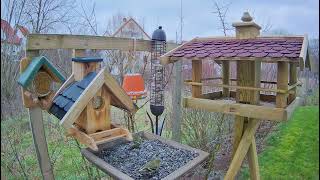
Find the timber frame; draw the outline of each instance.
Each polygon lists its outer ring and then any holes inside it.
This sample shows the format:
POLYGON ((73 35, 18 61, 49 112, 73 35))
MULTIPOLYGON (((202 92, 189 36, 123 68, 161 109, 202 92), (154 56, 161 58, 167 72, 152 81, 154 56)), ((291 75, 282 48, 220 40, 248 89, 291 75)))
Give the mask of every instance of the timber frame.
MULTIPOLYGON (((124 38, 100 36, 76 35, 52 34, 29 34, 27 37, 26 52, 26 56, 20 64, 20 68, 21 72, 25 69, 28 64, 33 58, 41 55, 39 51, 50 49, 66 49, 73 50, 73 56, 76 57, 83 56, 86 49, 95 50, 112 50, 135 51, 145 51, 150 52, 151 50, 152 41, 148 40, 141 40, 128 38, 124 38)), ((45 132, 43 124, 43 115, 39 105, 34 103, 32 99, 28 97, 23 88, 21 88, 24 108, 25 107, 29 109, 30 121, 31 128, 33 135, 33 139, 41 172, 44 179, 54 179, 53 173, 48 152, 47 144, 45 136, 45 132)), ((94 133, 89 136, 68 123, 65 126, 70 127, 67 132, 69 136, 75 136, 84 143, 90 145, 91 149, 97 149, 97 145, 103 143, 102 137, 109 137, 110 133, 94 133), (89 144, 93 142, 96 142, 96 144, 89 144)), ((78 74, 74 73, 60 86, 59 91, 52 93, 51 100, 69 85, 77 79, 78 74)), ((121 130, 117 125, 111 124, 113 128, 112 134, 117 136, 120 132, 122 137, 123 135, 131 133, 121 130)), ((167 43, 167 50, 177 47, 177 44, 171 43, 167 43)), ((106 79, 111 78, 107 75, 102 78, 106 79)))
MULTIPOLYGON (((163 55, 160 58, 163 65, 180 61, 191 60, 192 64, 192 79, 185 81, 185 85, 191 86, 191 97, 187 97, 183 98, 182 107, 205 110, 211 112, 218 112, 235 115, 232 160, 224 179, 234 179, 241 167, 243 161, 247 154, 251 179, 260 179, 258 160, 254 135, 261 121, 261 120, 284 121, 289 120, 295 108, 303 103, 303 98, 296 97, 297 91, 297 86, 302 85, 297 79, 298 66, 301 72, 306 67, 310 67, 310 61, 308 53, 308 40, 307 36, 278 36, 264 37, 260 36, 260 26, 251 21, 245 22, 232 23, 236 30, 236 37, 221 37, 195 38, 190 41, 185 43, 163 55), (279 38, 288 39, 296 39, 303 40, 299 56, 294 55, 294 58, 267 56, 260 57, 232 56, 223 56, 219 55, 215 58, 207 55, 217 53, 211 51, 213 46, 207 45, 216 40, 221 44, 234 41, 247 40, 253 41, 255 39, 268 40, 271 42, 279 38), (211 60, 215 61, 222 66, 222 77, 215 77, 204 79, 202 76, 202 60, 211 60), (261 81, 261 62, 266 63, 273 63, 277 65, 277 82, 261 81), (217 87, 222 88, 222 90, 213 92, 206 94, 202 93, 202 86, 217 87), (236 79, 230 79, 230 61, 235 62, 237 71, 236 79), (275 89, 262 88, 261 83, 277 85, 275 89), (218 80, 222 83, 207 83, 208 80, 218 80), (265 94, 260 92, 271 92, 276 95, 265 94), (235 81, 237 85, 231 85, 231 81, 235 81), (236 89, 232 92, 230 89, 236 89)), ((218 53, 223 53, 219 49, 218 53)), ((243 15, 249 15, 247 12, 243 15)))

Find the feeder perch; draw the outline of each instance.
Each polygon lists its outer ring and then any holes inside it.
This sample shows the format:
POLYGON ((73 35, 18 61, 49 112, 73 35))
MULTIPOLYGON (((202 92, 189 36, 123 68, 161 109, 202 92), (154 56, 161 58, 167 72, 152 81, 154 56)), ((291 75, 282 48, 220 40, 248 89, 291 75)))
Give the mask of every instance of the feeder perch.
POLYGON ((117 126, 111 123, 110 112, 111 105, 125 110, 131 113, 135 113, 136 107, 133 102, 123 89, 118 84, 116 80, 109 74, 105 68, 99 69, 102 59, 98 58, 79 57, 72 59, 72 67, 73 73, 58 91, 53 99, 53 102, 49 112, 61 120, 60 124, 68 130, 67 136, 71 136, 75 138, 92 149, 94 150, 98 150, 97 145, 104 142, 121 137, 125 137, 130 141, 132 138, 128 130, 117 126))
POLYGON ((23 58, 20 62, 20 69, 21 73, 18 79, 18 83, 22 88, 23 98, 23 102, 25 107, 32 107, 38 105, 43 109, 47 110, 50 105, 51 101, 54 94, 53 85, 54 82, 63 83, 65 80, 64 76, 51 64, 47 58, 43 56, 33 58, 31 61, 27 58, 23 58))

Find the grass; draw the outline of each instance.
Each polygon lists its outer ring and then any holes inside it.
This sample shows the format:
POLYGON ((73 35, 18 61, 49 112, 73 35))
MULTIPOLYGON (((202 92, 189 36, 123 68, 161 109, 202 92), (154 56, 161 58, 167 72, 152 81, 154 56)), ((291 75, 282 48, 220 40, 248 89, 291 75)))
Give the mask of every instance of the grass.
MULTIPOLYGON (((287 122, 282 123, 277 127, 277 131, 274 132, 268 137, 266 149, 259 155, 259 162, 261 179, 319 179, 319 106, 305 106, 297 109, 294 113, 292 119, 287 122)), ((244 168, 240 177, 240 179, 249 179, 249 173, 247 168, 244 168)))

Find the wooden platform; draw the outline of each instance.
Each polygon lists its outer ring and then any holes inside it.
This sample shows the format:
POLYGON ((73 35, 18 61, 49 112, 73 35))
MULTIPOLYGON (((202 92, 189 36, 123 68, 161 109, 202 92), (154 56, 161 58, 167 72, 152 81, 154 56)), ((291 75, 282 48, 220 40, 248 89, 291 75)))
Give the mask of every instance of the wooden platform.
MULTIPOLYGON (((188 172, 196 167, 208 157, 210 155, 206 152, 202 151, 198 149, 192 148, 188 146, 180 144, 176 142, 169 140, 163 138, 150 133, 144 132, 138 132, 140 133, 133 134, 133 136, 140 135, 145 138, 151 140, 156 139, 164 143, 177 148, 184 149, 197 152, 200 155, 190 161, 186 164, 170 174, 164 178, 162 179, 168 180, 177 179, 188 172)), ((103 160, 96 155, 100 152, 95 152, 90 149, 91 148, 86 148, 81 150, 82 155, 97 167, 102 170, 102 171, 115 178, 115 179, 126 180, 132 180, 134 179, 120 171, 103 160)), ((98 145, 99 150, 110 148, 116 145, 128 142, 125 138, 121 138, 111 141, 98 145)))
POLYGON ((188 108, 200 109, 205 110, 212 112, 218 112, 246 117, 253 118, 257 118, 267 120, 280 121, 284 121, 289 120, 295 108, 302 104, 302 98, 298 97, 286 107, 284 108, 277 108, 275 102, 271 102, 274 98, 270 95, 260 95, 260 104, 258 105, 245 104, 237 103, 235 99, 231 97, 225 98, 222 97, 222 91, 214 92, 213 93, 205 94, 200 98, 196 98, 190 97, 183 98, 183 107, 188 108), (266 99, 268 101, 262 101, 266 99))

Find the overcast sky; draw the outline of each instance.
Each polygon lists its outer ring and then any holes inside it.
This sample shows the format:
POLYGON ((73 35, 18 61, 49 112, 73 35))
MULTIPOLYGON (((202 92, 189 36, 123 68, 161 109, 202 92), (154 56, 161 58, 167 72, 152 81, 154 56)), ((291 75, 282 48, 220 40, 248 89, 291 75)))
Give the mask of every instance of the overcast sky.
MULTIPOLYGON (((259 0, 231 0, 230 8, 227 17, 228 22, 232 23, 240 20, 243 12, 248 10, 253 17, 255 22, 260 25, 265 24, 269 21, 272 25, 272 29, 283 30, 293 34, 302 35, 307 33, 311 37, 319 37, 319 0, 267 0, 263 1, 259 0)), ((180 0, 97 0, 93 0, 96 4, 97 20, 101 29, 105 27, 108 20, 114 14, 119 12, 136 17, 137 21, 141 24, 144 20, 145 29, 148 34, 152 34, 153 30, 162 25, 167 35, 167 39, 175 40, 177 30, 179 34, 180 0)), ((223 35, 221 30, 219 30, 220 25, 216 15, 212 13, 214 11, 213 4, 213 0, 183 0, 183 15, 184 19, 183 30, 183 39, 188 40, 194 37, 213 36, 223 35)), ((228 34, 232 35, 232 31, 228 34)))

